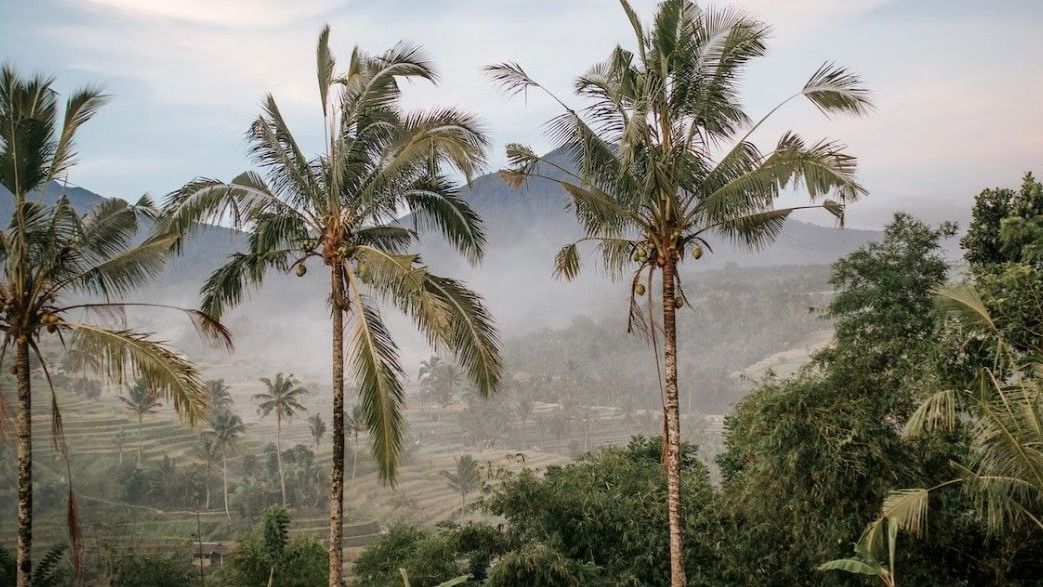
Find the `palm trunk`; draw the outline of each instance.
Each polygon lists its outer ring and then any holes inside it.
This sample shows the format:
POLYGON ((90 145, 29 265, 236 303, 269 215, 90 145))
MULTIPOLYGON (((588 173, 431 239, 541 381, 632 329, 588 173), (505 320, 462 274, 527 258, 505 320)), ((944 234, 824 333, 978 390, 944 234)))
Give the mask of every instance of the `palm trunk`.
POLYGON ((143 426, 142 422, 143 416, 139 411, 138 416, 138 436, 139 438, 137 456, 137 465, 140 466, 142 458, 143 436, 143 426))
POLYGON ((222 450, 222 462, 223 484, 223 493, 224 507, 227 519, 231 519, 228 500, 227 470, 227 458, 226 451, 222 450))
POLYGON ((281 417, 277 412, 277 430, 276 439, 277 455, 277 465, 281 490, 282 505, 286 507, 286 490, 281 455, 281 417))
POLYGON ((671 587, 684 587, 686 583, 684 557, 683 514, 681 500, 681 488, 680 467, 681 455, 678 390, 675 293, 674 288, 676 261, 669 256, 663 268, 662 278, 664 345, 665 391, 664 415, 666 434, 666 460, 671 579, 671 587))
POLYGON ((205 502, 205 509, 209 510, 211 506, 211 465, 208 458, 208 461, 206 467, 206 476, 205 483, 206 481, 205 502))
POLYGON ((33 504, 32 487, 31 405, 31 396, 28 342, 17 342, 16 366, 18 411, 16 427, 18 467, 17 545, 16 564, 16 587, 30 587, 32 567, 31 557, 32 535, 32 508, 33 504))
POLYGON ((340 587, 342 580, 342 539, 344 464, 344 330, 342 301, 344 296, 340 267, 332 267, 331 272, 331 292, 333 313, 332 360, 332 436, 332 468, 330 488, 330 519, 328 587, 340 587))

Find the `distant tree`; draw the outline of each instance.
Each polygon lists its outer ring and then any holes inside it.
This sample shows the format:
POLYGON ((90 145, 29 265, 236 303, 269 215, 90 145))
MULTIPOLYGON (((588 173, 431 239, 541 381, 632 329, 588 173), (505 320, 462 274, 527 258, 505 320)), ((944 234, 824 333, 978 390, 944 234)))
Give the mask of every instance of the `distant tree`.
POLYGON ((418 370, 418 383, 420 387, 421 411, 423 411, 425 397, 433 394, 436 375, 441 368, 442 364, 442 359, 436 355, 432 355, 429 359, 422 361, 418 370))
POLYGON ((792 132, 785 132, 770 152, 762 153, 749 138, 764 121, 793 99, 805 97, 825 115, 864 114, 871 104, 858 76, 827 62, 806 83, 756 122, 748 117, 739 101, 741 83, 750 61, 765 54, 768 26, 737 10, 703 9, 686 0, 667 0, 659 4, 651 23, 643 23, 627 1, 622 4, 634 32, 634 50, 617 46, 609 57, 576 79, 575 91, 590 107, 575 109, 529 76, 518 64, 504 63, 487 69, 509 94, 531 90, 544 92, 563 109, 548 125, 551 138, 565 149, 575 173, 521 145, 508 145, 509 168, 501 174, 515 186, 533 177, 555 181, 566 191, 587 237, 562 247, 555 260, 555 274, 572 279, 580 268, 579 244, 596 243, 610 272, 619 277, 629 273, 631 291, 630 326, 656 338, 662 333, 663 389, 666 436, 664 455, 669 485, 672 586, 685 586, 683 516, 680 507, 680 417, 678 399, 677 309, 685 302, 678 266, 687 256, 698 260, 714 235, 756 249, 768 245, 780 232, 788 216, 801 208, 822 208, 842 218, 844 202, 866 193, 854 178, 855 160, 840 143, 825 140, 809 143, 792 132), (807 206, 777 208, 778 198, 795 186, 805 190, 814 201, 807 206), (815 201, 833 192, 839 200, 815 201), (641 298, 648 299, 645 309, 638 309, 641 298), (662 324, 651 324, 656 312, 662 324))
POLYGON ((200 435, 198 443, 192 448, 192 456, 201 462, 205 468, 205 509, 209 510, 211 506, 211 473, 213 465, 217 463, 221 458, 222 454, 221 448, 215 438, 213 433, 205 432, 200 435))
POLYGON ((227 457, 238 450, 238 439, 246 430, 241 418, 230 411, 224 410, 216 414, 211 418, 210 425, 215 445, 220 451, 222 463, 223 491, 224 507, 227 519, 231 519, 228 498, 227 457))
POLYGON ((113 556, 108 565, 111 570, 111 585, 122 587, 182 587, 198 583, 199 576, 188 556, 182 553, 153 554, 131 550, 123 550, 113 556))
POLYGON ((316 413, 308 418, 309 429, 311 434, 315 441, 316 452, 318 452, 321 440, 326 431, 326 424, 319 413, 316 413))
POLYGON ((460 494, 461 502, 461 513, 463 513, 466 507, 466 496, 480 487, 481 481, 478 462, 471 455, 462 455, 454 459, 456 467, 454 472, 444 470, 439 473, 446 478, 450 487, 460 494))
POLYGON ((282 505, 286 506, 286 488, 281 456, 281 431, 283 419, 291 419, 297 412, 306 411, 305 407, 299 403, 299 398, 309 392, 292 374, 286 375, 280 372, 276 374, 275 379, 263 378, 259 379, 266 386, 266 392, 254 395, 254 399, 260 402, 258 409, 261 416, 266 417, 274 412, 276 419, 276 452, 282 501, 282 505))
POLYGON ((129 388, 127 394, 118 398, 125 404, 126 410, 137 417, 138 427, 138 440, 137 463, 140 467, 142 457, 143 441, 143 416, 153 413, 154 410, 163 404, 157 400, 155 392, 151 389, 143 379, 139 379, 129 388))
POLYGON ((288 530, 290 520, 286 509, 278 505, 267 508, 262 514, 262 519, 254 529, 239 538, 236 551, 214 577, 218 584, 230 587, 244 585, 258 586, 263 585, 286 587, 313 587, 327 583, 329 558, 324 546, 316 538, 303 536, 289 537, 288 530))
POLYGON ((209 405, 210 413, 215 413, 221 410, 231 409, 234 401, 231 395, 230 388, 222 378, 215 380, 209 380, 205 383, 209 396, 209 405))
POLYGON ((115 440, 117 445, 118 453, 118 460, 119 464, 123 465, 123 458, 124 446, 129 435, 128 434, 125 429, 121 427, 121 429, 116 433, 115 440))
POLYGON ((522 447, 526 446, 527 437, 526 432, 526 422, 532 417, 534 409, 533 402, 527 397, 520 397, 515 404, 515 411, 521 423, 521 431, 522 447))
POLYGON ((463 379, 463 372, 453 363, 442 363, 433 375, 432 389, 437 399, 441 405, 446 406, 450 405, 454 400, 455 394, 463 379))
POLYGON ((355 404, 352 409, 351 413, 345 415, 344 420, 345 433, 351 435, 353 439, 353 451, 351 475, 351 479, 354 481, 357 475, 358 449, 359 445, 359 433, 365 430, 364 421, 363 419, 364 415, 359 405, 355 404))

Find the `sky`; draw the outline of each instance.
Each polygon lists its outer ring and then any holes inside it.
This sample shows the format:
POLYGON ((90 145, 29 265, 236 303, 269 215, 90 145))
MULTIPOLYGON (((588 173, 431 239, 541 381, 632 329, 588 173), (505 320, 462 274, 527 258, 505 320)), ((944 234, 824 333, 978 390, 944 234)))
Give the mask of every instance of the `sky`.
MULTIPOLYGON (((550 147, 541 124, 557 113, 554 104, 536 94, 508 99, 482 74, 483 65, 512 60, 561 96, 568 96, 573 78, 607 56, 616 43, 629 43, 630 25, 614 0, 0 0, 0 59, 24 70, 53 74, 62 93, 85 84, 101 84, 113 99, 81 134, 79 162, 68 181, 101 194, 132 199, 146 192, 160 197, 199 175, 227 180, 250 166, 244 135, 266 92, 272 92, 301 142, 315 150, 321 140, 321 112, 314 68, 315 41, 323 23, 332 26, 331 47, 344 64, 354 45, 377 53, 404 39, 424 46, 440 73, 440 84, 408 86, 405 100, 412 109, 454 105, 479 114, 491 139, 490 171, 504 163, 504 144, 520 141, 542 151, 550 147)), ((879 229, 896 210, 906 210, 933 222, 949 219, 966 221, 973 195, 986 186, 1016 186, 1025 170, 1043 171, 1043 49, 1038 40, 1043 2, 1028 0, 734 0, 722 3, 744 9, 773 26, 768 55, 750 67, 742 100, 754 118, 799 89, 821 63, 832 60, 860 74, 874 95, 875 111, 861 119, 826 119, 807 103, 790 103, 755 137, 767 145, 789 128, 810 139, 829 138, 845 142, 859 159, 859 177, 871 194, 848 209, 848 226, 879 229)), ((652 0, 631 0, 646 17, 654 8, 652 0)))

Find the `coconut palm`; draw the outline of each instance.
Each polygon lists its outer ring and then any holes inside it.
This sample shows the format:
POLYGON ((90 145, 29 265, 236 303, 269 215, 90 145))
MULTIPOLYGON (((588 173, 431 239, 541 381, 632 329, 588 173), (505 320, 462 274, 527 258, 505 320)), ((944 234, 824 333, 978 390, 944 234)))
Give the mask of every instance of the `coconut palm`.
POLYGON ((359 433, 366 429, 364 424, 362 408, 355 403, 350 414, 345 414, 344 418, 345 434, 353 436, 353 453, 351 479, 354 481, 357 475, 358 449, 359 445, 359 433))
POLYGON ((227 519, 231 519, 228 498, 227 469, 227 459, 230 454, 234 454, 238 449, 238 439, 245 431, 245 427, 240 417, 227 410, 223 410, 213 415, 210 421, 210 432, 215 448, 221 454, 224 507, 227 519))
POLYGON ((455 473, 444 470, 440 472, 447 480, 448 485, 459 493, 461 498, 461 513, 466 507, 466 496, 477 489, 480 485, 481 481, 478 462, 471 455, 462 455, 454 460, 456 467, 455 473))
POLYGON ((216 441, 213 433, 207 432, 200 435, 199 443, 194 446, 191 452, 192 456, 204 464, 205 470, 205 509, 209 510, 211 506, 211 474, 213 465, 215 465, 221 457, 222 453, 216 441))
MULTIPOLYGON (((17 385, 16 436, 18 463, 17 552, 17 586, 26 587, 31 583, 32 502, 31 399, 30 355, 36 355, 45 378, 50 381, 48 362, 39 351, 41 340, 50 336, 75 354, 74 369, 89 368, 121 385, 140 376, 157 396, 171 399, 179 414, 191 423, 201 416, 207 401, 197 369, 184 358, 152 338, 151 334, 127 328, 120 314, 133 303, 121 301, 134 288, 145 283, 161 271, 174 238, 164 234, 135 240, 140 221, 152 218, 157 212, 147 197, 132 205, 120 200, 105 200, 83 216, 77 213, 63 196, 50 206, 37 195, 52 186, 55 179, 66 177, 76 158, 75 138, 79 130, 107 100, 98 88, 91 87, 75 91, 66 102, 62 117, 51 77, 23 78, 9 65, 0 68, 0 184, 12 193, 13 207, 9 223, 0 233, 0 290, 2 345, 0 360, 13 345, 17 385)), ((68 464, 59 407, 51 388, 52 432, 61 455, 68 464)), ((210 335, 229 343, 226 333, 208 317, 193 309, 189 314, 210 335)), ((78 573, 81 556, 77 524, 69 525, 74 566, 78 573)), ((69 520, 76 521, 76 506, 70 487, 69 520)))
POLYGON ((155 409, 163 404, 157 400, 155 392, 140 378, 128 390, 126 395, 118 397, 124 404, 126 410, 137 417, 138 439, 137 464, 141 464, 143 444, 143 416, 153 413, 155 409))
POLYGON ((594 244, 613 276, 629 275, 632 286, 630 330, 644 329, 658 351, 661 332, 665 426, 664 456, 667 466, 672 586, 684 585, 682 518, 680 499, 680 444, 677 380, 676 312, 685 300, 677 268, 689 253, 693 261, 709 250, 713 235, 756 249, 768 244, 778 235, 788 216, 798 209, 820 207, 842 218, 844 203, 864 193, 854 178, 855 161, 839 143, 825 140, 811 143, 788 131, 768 151, 761 151, 750 138, 766 119, 793 100, 802 97, 826 114, 864 114, 870 103, 858 77, 830 63, 818 69, 805 85, 755 122, 747 116, 737 98, 746 64, 764 54, 767 26, 736 10, 703 10, 688 0, 667 0, 659 4, 651 26, 642 22, 626 0, 620 0, 635 34, 634 51, 617 46, 607 59, 576 79, 575 90, 586 105, 575 109, 543 87, 516 64, 491 65, 488 72, 509 94, 534 89, 551 97, 564 111, 549 123, 551 138, 563 147, 576 172, 521 145, 508 145, 509 168, 500 174, 513 185, 538 177, 558 183, 567 193, 587 237, 563 247, 555 259, 555 275, 573 279, 580 267, 580 245, 594 244), (791 187, 803 188, 814 200, 807 206, 776 208, 777 197, 791 187), (647 294, 647 307, 642 311, 637 302, 647 294), (661 324, 654 324, 654 310, 660 311, 661 324), (836 199, 817 199, 833 193, 836 199))
POLYGON ((219 379, 215 380, 207 380, 205 383, 209 398, 209 406, 211 413, 231 408, 234 402, 230 392, 230 387, 225 383, 224 379, 219 379))
POLYGON ((254 399, 260 401, 258 411, 262 418, 274 413, 276 418, 276 458, 281 490, 282 506, 286 506, 286 489, 281 454, 281 427, 284 419, 290 419, 299 411, 306 411, 305 407, 299 403, 299 398, 310 392, 291 374, 286 376, 281 372, 276 374, 275 379, 263 378, 259 379, 265 386, 267 391, 263 393, 254 395, 254 399))
POLYGON ((326 424, 319 413, 316 413, 308 418, 309 430, 315 441, 316 453, 318 453, 321 440, 325 434, 327 429, 326 424))
POLYGON ((455 353, 476 385, 487 395, 498 387, 501 369, 497 335, 481 299, 459 282, 431 274, 408 249, 417 242, 417 229, 436 229, 472 262, 480 260, 485 242, 478 217, 459 195, 458 187, 448 174, 452 169, 470 179, 483 163, 487 143, 474 116, 449 108, 407 113, 399 105, 401 81, 437 79, 421 48, 403 43, 377 56, 355 49, 346 68, 339 70, 328 46, 329 27, 320 34, 317 50, 318 85, 325 137, 322 155, 306 159, 272 95, 266 98, 263 113, 249 129, 250 151, 263 171, 243 173, 228 183, 199 178, 172 195, 167 207, 171 231, 187 231, 201 221, 228 220, 233 226, 251 228, 247 251, 235 255, 209 278, 203 288, 203 308, 217 316, 240 301, 248 289, 259 287, 269 270, 306 274, 308 261, 322 265, 328 273, 332 328, 332 403, 333 469, 331 477, 330 586, 341 584, 341 530, 343 502, 345 318, 347 322, 349 359, 359 390, 359 403, 382 479, 393 483, 403 439, 403 374, 396 348, 375 302, 383 300, 410 315, 429 341, 455 353), (403 211, 410 215, 405 225, 398 220, 403 211))

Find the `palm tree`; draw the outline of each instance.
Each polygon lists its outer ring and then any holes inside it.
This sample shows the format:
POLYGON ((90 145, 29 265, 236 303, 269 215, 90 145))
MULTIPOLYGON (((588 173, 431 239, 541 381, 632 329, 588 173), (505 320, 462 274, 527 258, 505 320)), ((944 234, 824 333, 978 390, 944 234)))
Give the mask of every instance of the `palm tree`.
POLYGON ((453 363, 443 363, 434 374, 434 390, 437 395, 439 402, 444 406, 448 406, 452 404, 456 389, 460 384, 462 380, 462 374, 459 368, 453 363))
POLYGON ((440 472, 447 480, 448 485, 458 492, 461 498, 461 513, 466 507, 466 496, 478 488, 481 482, 478 461, 469 455, 462 455, 454 460, 456 467, 456 472, 450 472, 444 470, 440 472))
POLYGON ((138 427, 138 440, 137 463, 140 467, 142 457, 143 439, 143 416, 153 413, 154 410, 162 405, 155 394, 143 380, 139 379, 129 389, 127 395, 118 397, 124 404, 127 411, 137 417, 138 427))
POLYGON ((247 251, 233 256, 203 286, 203 309, 216 316, 242 300, 245 290, 260 286, 268 270, 306 274, 308 261, 318 262, 328 270, 332 328, 332 407, 333 465, 330 494, 329 586, 339 585, 342 577, 341 529, 343 502, 345 318, 352 373, 359 387, 359 403, 382 479, 394 484, 403 431, 403 373, 395 346, 374 300, 384 300, 411 316, 426 337, 455 353, 483 394, 494 392, 500 380, 501 363, 496 332, 480 297, 456 281, 431 274, 407 248, 416 243, 419 229, 437 229, 473 263, 481 258, 485 240, 476 214, 461 197, 447 170, 454 169, 470 180, 483 162, 487 143, 473 116, 448 108, 412 113, 401 110, 399 82, 410 80, 435 80, 436 76, 420 48, 402 43, 378 56, 355 49, 346 70, 338 71, 328 45, 329 27, 321 32, 317 46, 318 86, 325 138, 322 155, 306 159, 272 96, 267 96, 263 113, 249 129, 251 151, 264 173, 247 172, 226 183, 208 179, 194 180, 173 195, 167 206, 171 231, 187 231, 201 221, 230 220, 234 226, 252 228, 247 251), (413 227, 402 225, 398 219, 406 211, 413 227))
POLYGON ((225 383, 224 379, 219 379, 215 380, 207 380, 205 383, 209 398, 209 406, 211 413, 215 413, 221 410, 230 409, 234 402, 230 392, 230 387, 225 383))
POLYGON ((204 464, 205 468, 205 509, 209 510, 211 506, 211 473, 213 465, 217 463, 222 453, 213 433, 206 432, 202 434, 199 439, 199 443, 192 448, 192 456, 204 464))
POLYGON ((118 450, 118 454, 119 464, 122 465, 123 463, 123 451, 126 440, 128 435, 126 431, 121 427, 115 438, 118 450))
POLYGON ((309 393, 292 374, 285 376, 281 372, 276 374, 274 380, 267 378, 260 379, 267 389, 265 393, 255 394, 254 399, 260 401, 258 410, 262 418, 275 413, 277 427, 276 434, 276 457, 281 490, 282 506, 286 506, 286 489, 281 456, 281 427, 283 419, 290 419, 299 411, 306 411, 305 407, 299 403, 298 398, 305 394, 309 393))
POLYGON ((432 355, 428 360, 422 361, 418 370, 418 381, 420 388, 421 411, 423 414, 425 396, 432 393, 435 377, 435 375, 441 367, 442 361, 440 357, 436 355, 432 355))
POLYGON ((527 439, 526 432, 526 422, 532 417, 534 409, 534 403, 527 397, 522 397, 517 400, 515 407, 516 412, 521 422, 521 427, 522 447, 525 448, 527 439))
POLYGON ((311 434, 315 441, 316 453, 318 453, 321 440, 326 431, 326 424, 319 413, 316 413, 308 418, 309 429, 311 434))
POLYGON ((245 433, 245 427, 240 417, 227 410, 215 413, 210 422, 212 438, 216 449, 220 452, 222 465, 224 507, 227 519, 231 519, 228 500, 227 469, 227 458, 229 454, 234 454, 238 448, 237 444, 239 436, 245 433))
POLYGON ((677 269, 687 254, 699 259, 713 234, 755 248, 767 245, 779 234, 787 217, 798 209, 820 207, 842 218, 844 202, 865 193, 854 178, 855 161, 841 145, 827 140, 810 144, 788 131, 769 152, 761 152, 750 139, 766 118, 797 97, 804 97, 825 114, 864 114, 871 105, 858 77, 830 63, 820 68, 804 86, 755 123, 745 114, 737 98, 744 71, 751 59, 764 55, 767 26, 736 10, 702 10, 688 0, 661 1, 651 27, 642 22, 626 0, 620 0, 635 34, 635 51, 617 47, 608 58, 577 79, 575 88, 588 107, 576 110, 545 89, 516 64, 491 65, 489 72, 510 94, 536 88, 563 107, 563 114, 550 122, 551 133, 579 168, 575 173, 519 144, 507 147, 511 167, 501 175, 515 186, 534 176, 556 182, 567 192, 587 237, 562 248, 555 260, 555 274, 570 279, 579 272, 581 243, 593 242, 616 277, 630 271, 632 288, 629 330, 643 329, 651 339, 659 361, 659 331, 663 338, 664 456, 667 472, 672 586, 685 584, 680 490, 680 437, 677 380, 676 311, 685 299, 677 269), (839 201, 827 199, 807 206, 776 208, 776 200, 787 187, 804 187, 813 199, 834 192, 839 201), (652 287, 657 271, 662 324, 646 324, 637 301, 647 292, 647 320, 654 323, 656 293, 652 287))
MULTIPOLYGON (((30 355, 36 355, 46 379, 50 381, 48 362, 39 351, 41 339, 48 336, 70 348, 76 358, 74 368, 88 367, 122 386, 129 377, 142 377, 157 396, 171 399, 180 416, 192 423, 202 414, 207 401, 197 369, 190 362, 152 338, 151 334, 127 328, 119 315, 126 307, 137 305, 122 301, 132 289, 145 283, 162 270, 174 237, 160 233, 136 242, 139 220, 153 218, 157 211, 147 197, 132 205, 120 200, 106 200, 81 217, 64 196, 51 206, 33 196, 54 185, 51 181, 66 176, 76 160, 75 138, 81 126, 92 118, 107 98, 95 87, 75 91, 67 100, 62 120, 52 77, 22 78, 11 66, 0 67, 0 184, 12 193, 13 211, 7 227, 0 231, 0 303, 3 309, 0 325, 3 336, 0 360, 13 345, 17 388, 16 444, 18 459, 17 556, 17 586, 26 587, 31 583, 32 507, 31 396, 30 355)), ((68 450, 61 431, 61 412, 51 388, 52 434, 68 468, 68 450)), ((221 326, 198 311, 188 311, 208 335, 231 344, 221 326)), ((79 572, 81 556, 77 523, 71 523, 69 535, 75 571, 79 572)), ((76 505, 70 485, 69 519, 76 522, 76 505)))
POLYGON ((359 443, 358 437, 360 432, 365 431, 362 408, 355 403, 350 414, 346 414, 344 418, 345 426, 345 433, 353 437, 353 448, 352 469, 351 478, 353 482, 356 479, 357 473, 358 451, 359 443))

